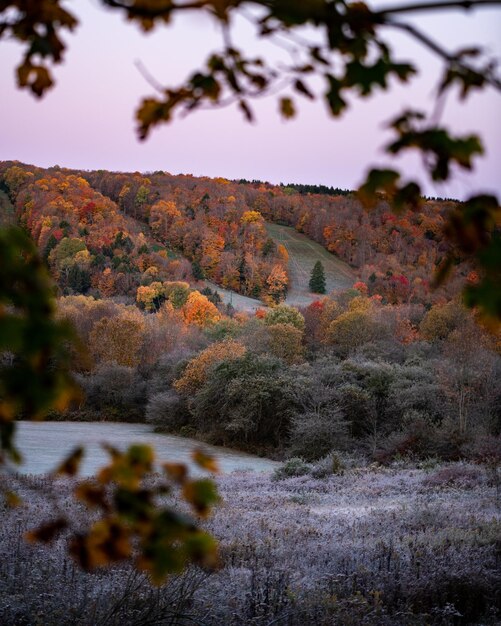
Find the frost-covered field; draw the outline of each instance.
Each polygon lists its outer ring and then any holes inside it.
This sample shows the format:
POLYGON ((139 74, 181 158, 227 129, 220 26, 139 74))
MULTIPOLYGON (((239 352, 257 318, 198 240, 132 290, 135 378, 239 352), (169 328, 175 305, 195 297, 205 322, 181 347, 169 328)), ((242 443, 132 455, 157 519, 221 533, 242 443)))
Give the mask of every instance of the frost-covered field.
MULTIPOLYGON (((456 464, 428 469, 364 469, 322 479, 302 476, 274 482, 269 476, 243 472, 218 479, 223 501, 208 526, 220 540, 222 568, 212 575, 193 570, 159 590, 151 590, 143 577, 132 574, 127 566, 90 575, 78 571, 65 557, 61 542, 47 549, 24 544, 23 533, 50 513, 54 505, 38 492, 48 488, 48 479, 36 476, 20 489, 31 502, 30 510, 3 511, 0 532, 0 624, 164 624, 257 625, 442 624, 501 624, 501 503, 487 471, 472 465, 456 464)), ((56 491, 60 502, 74 515, 78 514, 67 496, 70 486, 60 482, 56 491)))

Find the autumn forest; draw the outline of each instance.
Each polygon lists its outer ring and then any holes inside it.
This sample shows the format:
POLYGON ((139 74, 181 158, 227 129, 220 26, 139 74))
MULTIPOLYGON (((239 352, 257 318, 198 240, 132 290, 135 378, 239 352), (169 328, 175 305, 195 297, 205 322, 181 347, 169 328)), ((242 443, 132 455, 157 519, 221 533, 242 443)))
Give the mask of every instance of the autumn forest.
MULTIPOLYGON (((151 468, 150 461, 110 449, 114 463, 97 475, 101 485, 75 488, 79 504, 71 500, 72 482, 53 483, 51 477, 18 478, 17 490, 31 501, 37 522, 46 520, 56 490, 66 516, 80 520, 82 502, 103 510, 106 531, 96 522, 85 539, 77 534, 69 553, 90 575, 69 561, 64 542, 34 548, 22 542, 30 520, 5 507, 5 529, 0 544, 15 557, 0 564, 0 576, 8 582, 0 593, 0 613, 12 624, 31 624, 38 614, 55 624, 286 624, 296 626, 307 624, 494 624, 501 611, 499 552, 499 514, 501 487, 501 339, 498 328, 481 311, 463 306, 463 288, 480 283, 481 270, 454 248, 446 233, 460 201, 423 198, 418 206, 398 212, 382 193, 367 207, 355 192, 321 186, 174 175, 165 172, 133 173, 42 168, 13 161, 0 163, 0 223, 20 226, 31 237, 52 278, 57 320, 71 323, 70 368, 75 391, 63 406, 54 406, 46 418, 55 422, 126 422, 275 460, 272 474, 237 472, 217 479, 223 499, 204 528, 220 542, 218 565, 205 557, 214 553, 209 535, 196 535, 197 545, 185 533, 199 531, 179 517, 167 522, 167 551, 140 558, 137 572, 122 532, 149 533, 149 487, 132 486, 127 500, 105 500, 114 479, 124 489, 117 468, 151 468), (179 539, 192 547, 178 562, 173 560, 179 539), (124 508, 123 526, 114 527, 120 507, 131 507, 137 495, 140 509, 124 508), (63 592, 50 595, 42 568, 63 592), (445 280, 436 281, 447 258, 455 258, 445 280), (169 535, 180 519, 181 535, 169 535), (150 576, 164 586, 152 589, 150 576), (21 578, 27 592, 17 593, 21 578), (115 568, 98 568, 115 561, 115 568)), ((166 474, 203 517, 216 498, 210 482, 188 483, 182 465, 164 464, 166 474), (194 485, 204 485, 205 494, 196 494, 194 485)), ((68 527, 57 520, 36 532, 42 544, 68 527)), ((200 454, 198 462, 210 471, 213 461, 200 454)), ((66 462, 64 473, 72 475, 75 459, 66 462)), ((3 366, 12 366, 12 357, 3 353, 3 366)), ((152 530, 147 541, 158 541, 152 530)))
POLYGON ((433 289, 433 278, 450 247, 443 235, 445 219, 459 204, 449 200, 424 200, 419 210, 395 213, 383 197, 367 211, 353 193, 323 187, 275 186, 259 181, 198 178, 186 175, 70 171, 56 166, 47 170, 8 161, 0 166, 5 221, 17 221, 32 235, 58 286, 58 316, 71 320, 81 341, 72 366, 83 390, 81 400, 70 408, 71 419, 149 420, 161 429, 198 436, 212 442, 282 457, 292 453, 310 460, 322 457, 333 449, 361 449, 381 460, 404 454, 460 458, 488 436, 496 436, 500 430, 499 339, 461 304, 461 288, 479 279, 474 266, 459 262, 442 286, 433 289), (270 236, 269 224, 288 225, 318 243, 352 269, 352 283, 329 294, 312 294, 302 307, 287 304, 291 265, 288 247, 270 236), (252 310, 240 310, 220 297, 217 286, 255 299, 252 310), (255 385, 256 399, 240 406, 240 399, 255 385), (267 397, 264 409, 260 393, 267 397))

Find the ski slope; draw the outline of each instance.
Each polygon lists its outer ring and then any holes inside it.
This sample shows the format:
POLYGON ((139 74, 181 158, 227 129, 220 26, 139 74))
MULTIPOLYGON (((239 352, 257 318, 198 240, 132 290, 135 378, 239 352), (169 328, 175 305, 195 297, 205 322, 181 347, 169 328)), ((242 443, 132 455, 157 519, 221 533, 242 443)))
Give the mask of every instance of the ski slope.
POLYGON ((356 274, 348 265, 329 252, 319 244, 313 241, 306 236, 298 232, 292 227, 268 223, 266 227, 269 235, 276 243, 285 246, 289 255, 288 271, 289 277, 289 288, 286 303, 295 306, 306 306, 320 296, 310 293, 308 284, 311 276, 311 272, 316 261, 320 260, 324 267, 327 293, 351 287, 356 280, 356 274))

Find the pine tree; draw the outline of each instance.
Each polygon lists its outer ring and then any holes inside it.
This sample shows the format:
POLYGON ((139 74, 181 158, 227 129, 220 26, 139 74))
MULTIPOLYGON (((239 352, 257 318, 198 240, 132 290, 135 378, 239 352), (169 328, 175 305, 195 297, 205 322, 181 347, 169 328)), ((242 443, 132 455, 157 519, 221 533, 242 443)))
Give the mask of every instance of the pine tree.
POLYGON ((324 294, 326 293, 326 283, 325 279, 324 268, 321 261, 317 261, 314 266, 312 271, 311 276, 309 283, 310 292, 324 294))

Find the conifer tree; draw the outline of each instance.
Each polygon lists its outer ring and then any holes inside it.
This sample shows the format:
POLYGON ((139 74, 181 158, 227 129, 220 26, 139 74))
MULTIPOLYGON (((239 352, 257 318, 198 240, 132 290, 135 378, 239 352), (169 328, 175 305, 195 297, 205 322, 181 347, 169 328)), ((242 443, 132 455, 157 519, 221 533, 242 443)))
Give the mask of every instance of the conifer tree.
POLYGON ((310 292, 324 294, 326 293, 326 285, 324 269, 323 265, 321 261, 317 261, 314 266, 312 271, 311 276, 309 283, 310 292))

